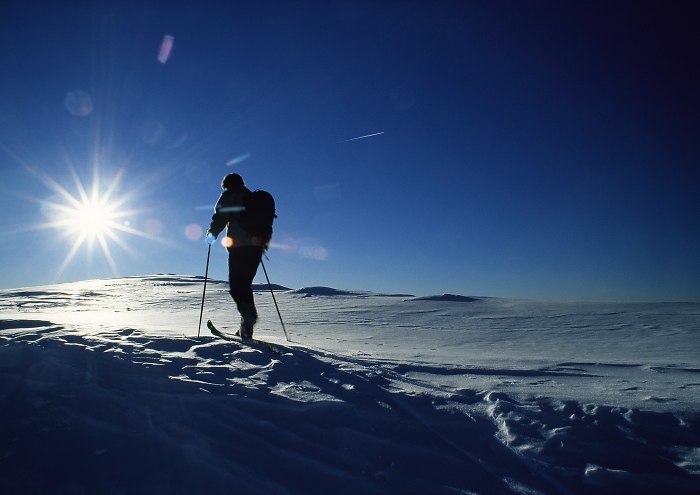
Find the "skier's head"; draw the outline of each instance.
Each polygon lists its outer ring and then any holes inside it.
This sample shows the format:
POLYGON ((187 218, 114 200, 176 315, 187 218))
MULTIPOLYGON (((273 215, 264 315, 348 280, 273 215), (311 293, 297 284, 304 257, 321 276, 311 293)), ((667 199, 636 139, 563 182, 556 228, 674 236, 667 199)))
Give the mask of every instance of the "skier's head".
POLYGON ((222 189, 227 190, 236 187, 244 187, 245 183, 240 175, 235 173, 232 173, 225 176, 222 181, 221 185, 222 189))

